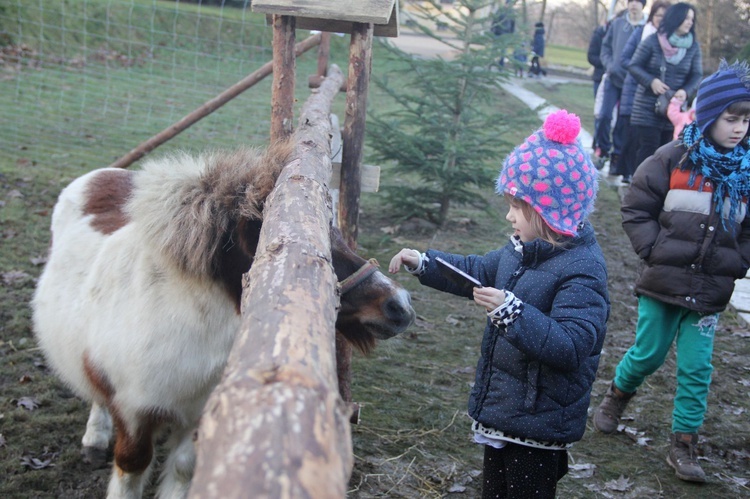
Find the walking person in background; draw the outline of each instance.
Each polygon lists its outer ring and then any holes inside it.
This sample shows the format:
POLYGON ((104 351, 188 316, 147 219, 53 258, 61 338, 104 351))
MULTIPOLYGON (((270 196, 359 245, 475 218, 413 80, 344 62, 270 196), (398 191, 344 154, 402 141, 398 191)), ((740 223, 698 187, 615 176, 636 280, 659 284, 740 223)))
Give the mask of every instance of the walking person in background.
POLYGON ((593 83, 593 93, 595 98, 603 76, 605 72, 605 68, 601 61, 600 55, 602 42, 607 30, 608 23, 606 23, 596 27, 592 34, 589 44, 587 54, 587 60, 593 67, 592 79, 593 83))
POLYGON ((600 54, 602 42, 610 23, 606 23, 597 27, 592 34, 587 53, 587 59, 594 69, 592 74, 593 86, 593 90, 595 102, 594 109, 594 132, 592 138, 592 149, 594 152, 594 163, 597 169, 601 169, 606 159, 602 154, 602 150, 609 151, 611 146, 608 142, 601 147, 597 142, 597 132, 601 121, 599 117, 601 105, 601 95, 599 92, 600 85, 605 73, 605 69, 601 61, 600 54))
POLYGON ((607 79, 604 83, 604 95, 600 115, 600 127, 596 130, 597 136, 596 141, 599 146, 610 143, 610 132, 611 136, 611 150, 607 151, 602 150, 602 155, 608 155, 610 159, 610 175, 618 175, 618 161, 624 139, 624 129, 616 122, 613 132, 610 127, 614 111, 619 102, 627 70, 621 63, 621 55, 626 43, 636 27, 644 25, 646 20, 643 10, 646 0, 628 0, 627 10, 620 16, 612 20, 602 43, 601 60, 606 68, 607 79))
POLYGON ((542 75, 546 76, 546 70, 543 69, 540 64, 540 58, 544 58, 545 46, 545 30, 543 22, 537 22, 535 25, 535 29, 533 37, 532 48, 532 55, 531 66, 529 70, 530 75, 540 76, 542 75))
MULTIPOLYGON (((634 98, 638 84, 632 75, 628 73, 623 84, 618 115, 618 121, 623 129, 623 142, 620 157, 618 163, 618 173, 623 176, 621 182, 626 185, 630 183, 631 178, 638 164, 636 160, 637 140, 636 133, 630 122, 634 98)), ((656 33, 667 9, 671 5, 669 1, 663 0, 657 0, 652 4, 646 25, 636 27, 624 47, 621 58, 623 66, 627 68, 634 53, 641 41, 656 33)))
POLYGON ((617 365, 614 379, 593 417, 594 428, 606 434, 614 434, 627 405, 643 382, 664 363, 673 343, 676 351, 676 384, 668 461, 680 480, 703 483, 706 479, 697 457, 698 432, 704 422, 712 370, 711 359, 719 313, 725 309, 733 292, 735 280, 745 277, 750 265, 750 218, 747 211, 750 194, 750 68, 746 62, 729 65, 723 60, 718 71, 704 80, 698 91, 696 111, 697 121, 686 126, 681 139, 663 146, 638 167, 622 205, 623 227, 643 264, 635 288, 638 299, 638 318, 634 344, 617 365))
POLYGON ((474 441, 484 446, 483 498, 554 498, 558 480, 568 472, 568 448, 584 435, 591 389, 598 364, 610 309, 605 261, 587 217, 593 209, 598 185, 597 172, 577 138, 581 126, 578 117, 562 110, 549 115, 543 126, 507 156, 495 188, 508 199, 510 208, 506 217, 514 231, 506 245, 483 256, 450 254, 431 249, 423 253, 413 249, 402 249, 390 262, 389 271, 396 274, 402 265, 424 285, 474 300, 488 316, 468 409, 473 422, 474 441), (440 257, 480 281, 481 287, 466 288, 456 285, 438 270, 440 257))
POLYGON ((527 47, 527 43, 528 42, 524 41, 514 48, 513 55, 513 64, 515 71, 515 75, 520 78, 523 78, 523 73, 524 69, 527 65, 528 58, 527 47))
MULTIPOLYGON (((495 38, 499 38, 504 36, 513 34, 515 31, 515 15, 512 6, 511 0, 506 0, 504 7, 496 3, 494 12, 492 14, 491 31, 495 38)), ((499 57, 498 65, 501 69, 505 67, 505 55, 504 53, 499 57)))
POLYGON ((654 112, 657 97, 666 92, 671 91, 682 100, 690 100, 694 96, 702 77, 702 56, 695 32, 696 14, 695 7, 685 2, 681 2, 668 7, 656 33, 642 41, 631 59, 629 70, 639 84, 636 91, 630 120, 635 130, 637 143, 636 164, 640 164, 661 146, 672 140, 674 127, 667 117, 654 112))

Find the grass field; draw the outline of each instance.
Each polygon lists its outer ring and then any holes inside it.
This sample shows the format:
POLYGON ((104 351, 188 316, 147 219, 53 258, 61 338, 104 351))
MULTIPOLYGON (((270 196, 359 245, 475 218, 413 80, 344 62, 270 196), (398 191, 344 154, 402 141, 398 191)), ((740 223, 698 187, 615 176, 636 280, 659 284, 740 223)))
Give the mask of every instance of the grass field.
POLYGON ((591 66, 587 60, 585 50, 572 47, 567 47, 556 45, 547 45, 545 48, 545 60, 557 66, 568 66, 585 70, 588 70, 591 66))

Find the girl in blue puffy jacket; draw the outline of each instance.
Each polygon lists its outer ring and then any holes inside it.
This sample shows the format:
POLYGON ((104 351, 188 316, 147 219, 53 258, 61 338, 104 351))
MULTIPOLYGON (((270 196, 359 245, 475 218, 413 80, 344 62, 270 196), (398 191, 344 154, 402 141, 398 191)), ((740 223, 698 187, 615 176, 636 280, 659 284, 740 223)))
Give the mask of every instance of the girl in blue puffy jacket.
POLYGON ((422 284, 450 293, 471 298, 487 312, 487 321, 468 409, 475 441, 484 446, 483 498, 554 498, 558 480, 567 473, 567 449, 584 434, 591 390, 596 373, 610 309, 605 261, 587 217, 593 209, 597 190, 597 172, 577 138, 581 123, 577 116, 561 111, 551 114, 542 126, 508 156, 497 181, 497 191, 508 199, 510 208, 506 217, 514 230, 507 245, 483 256, 465 256, 429 250, 424 253, 405 248, 392 258, 388 270, 395 274, 403 264, 409 272, 418 276, 422 284), (474 288, 458 285, 439 264, 442 259, 479 281, 474 288))

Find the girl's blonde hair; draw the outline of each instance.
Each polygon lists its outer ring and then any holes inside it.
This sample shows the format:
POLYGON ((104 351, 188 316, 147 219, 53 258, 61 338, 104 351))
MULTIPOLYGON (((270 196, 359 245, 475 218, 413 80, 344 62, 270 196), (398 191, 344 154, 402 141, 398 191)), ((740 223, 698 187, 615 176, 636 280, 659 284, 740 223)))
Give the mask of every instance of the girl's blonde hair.
POLYGON ((552 230, 537 211, 528 203, 523 200, 509 194, 505 192, 504 196, 507 202, 514 207, 520 208, 524 218, 528 221, 530 226, 536 237, 548 242, 554 246, 564 246, 569 238, 552 230))

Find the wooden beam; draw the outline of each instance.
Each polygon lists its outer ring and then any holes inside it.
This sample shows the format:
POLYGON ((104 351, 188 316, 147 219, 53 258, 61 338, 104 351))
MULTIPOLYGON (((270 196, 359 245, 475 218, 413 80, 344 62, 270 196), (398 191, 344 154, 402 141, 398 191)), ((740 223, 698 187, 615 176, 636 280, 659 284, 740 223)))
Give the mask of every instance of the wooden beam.
POLYGON ((334 332, 337 306, 336 279, 330 260, 330 240, 331 208, 326 181, 330 173, 330 107, 344 77, 338 67, 331 66, 327 80, 304 104, 294 138, 297 144, 297 158, 285 167, 266 203, 263 226, 254 263, 243 283, 242 324, 222 379, 206 404, 198 434, 196 468, 189 497, 202 499, 236 497, 287 499, 302 497, 345 497, 353 462, 348 406, 343 404, 336 388, 334 332))
POLYGON ((325 6, 321 7, 314 5, 300 5, 300 1, 289 2, 282 0, 278 2, 274 0, 264 1, 257 0, 252 6, 253 11, 267 13, 267 22, 272 23, 272 14, 296 15, 298 29, 317 30, 325 32, 351 34, 354 23, 374 23, 374 36, 387 37, 398 37, 400 32, 399 7, 399 1, 375 0, 378 5, 376 14, 371 10, 366 0, 350 0, 344 3, 352 3, 351 9, 346 5, 331 9, 331 2, 327 1, 325 6), (386 10, 390 2, 390 14, 386 10))
POLYGON ((296 60, 294 48, 295 44, 295 18, 290 16, 275 15, 273 22, 273 55, 274 77, 272 90, 271 125, 270 138, 272 143, 291 136, 293 129, 293 111, 296 70, 296 60))
POLYGON ((348 244, 355 250, 357 244, 359 201, 361 189, 361 165, 363 154, 367 100, 371 68, 372 52, 373 28, 371 24, 355 24, 355 29, 351 37, 344 126, 342 131, 343 151, 342 159, 339 213, 339 223, 348 244))
POLYGON ((292 16, 345 21, 360 23, 388 24, 397 0, 338 0, 334 2, 330 0, 253 0, 251 7, 253 12, 269 14, 280 14, 292 16))
MULTIPOLYGON (((361 171, 360 166, 362 162, 367 98, 371 68, 373 31, 373 24, 354 23, 350 45, 346 103, 346 115, 342 135, 343 146, 338 216, 339 226, 348 245, 353 249, 357 248, 359 204, 361 189, 361 171)), ((345 374, 339 368, 339 388, 342 398, 351 403, 351 373, 345 374)), ((337 350, 337 363, 350 365, 352 353, 351 346, 342 343, 337 350)))
MULTIPOLYGON (((352 33, 353 22, 328 19, 318 19, 303 17, 297 17, 297 29, 316 30, 335 33, 352 33)), ((374 30, 373 35, 377 37, 398 37, 400 33, 399 28, 399 20, 398 7, 394 6, 392 14, 387 24, 374 24, 374 30)))

